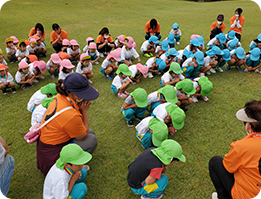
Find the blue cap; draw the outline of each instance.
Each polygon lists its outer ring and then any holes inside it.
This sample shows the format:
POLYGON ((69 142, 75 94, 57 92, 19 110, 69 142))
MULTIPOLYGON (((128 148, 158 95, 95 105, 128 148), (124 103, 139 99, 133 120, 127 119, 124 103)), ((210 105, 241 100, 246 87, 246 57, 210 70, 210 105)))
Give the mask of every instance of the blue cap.
POLYGON ((172 48, 168 49, 168 51, 164 54, 168 57, 170 55, 175 56, 179 55, 179 53, 175 48, 172 48))
POLYGON ((194 53, 193 57, 195 57, 197 61, 197 62, 199 65, 203 65, 204 63, 204 53, 201 51, 196 51, 198 52, 194 53))
POLYGON ((175 22, 172 26, 173 29, 175 29, 179 28, 178 24, 176 23, 175 22))
POLYGON ((161 45, 161 48, 163 51, 167 51, 169 48, 169 44, 168 40, 164 39, 161 43, 160 41, 161 45))
POLYGON ((174 44, 175 43, 174 38, 174 34, 172 33, 171 32, 168 36, 168 40, 169 44, 174 44))
POLYGON ((226 41, 226 37, 224 33, 220 33, 214 37, 218 38, 221 43, 225 43, 226 41))
POLYGON ((229 49, 230 51, 236 49, 237 47, 237 45, 239 41, 237 38, 235 38, 229 42, 229 49))
POLYGON ((202 36, 198 36, 197 39, 200 45, 202 45, 206 42, 204 42, 204 38, 202 36))
POLYGON ((229 61, 231 59, 230 55, 230 51, 227 49, 225 49, 221 52, 223 52, 223 55, 222 56, 225 61, 229 61))
POLYGON ((238 47, 235 51, 236 56, 240 59, 244 59, 245 57, 245 53, 243 48, 242 47, 238 47))
POLYGON ((183 56, 186 56, 188 58, 192 56, 194 54, 192 52, 187 50, 186 48, 183 52, 183 56))
POLYGON ((155 61, 158 65, 158 71, 161 71, 165 69, 166 65, 166 63, 161 59, 160 58, 156 58, 156 61, 155 61))
POLYGON ((235 37, 235 31, 231 30, 232 31, 229 31, 227 35, 229 39, 234 39, 235 37))
POLYGON ((151 36, 148 41, 149 43, 152 42, 155 44, 159 43, 158 38, 157 36, 151 36))
POLYGON ((212 50, 215 54, 216 55, 223 55, 223 53, 219 47, 218 46, 214 46, 213 45, 212 50))
POLYGON ((199 47, 200 45, 198 40, 196 39, 192 39, 190 42, 190 44, 195 45, 193 46, 199 47))
POLYGON ((257 38, 258 41, 261 41, 261 33, 260 33, 257 38))
POLYGON ((207 51, 206 50, 206 54, 210 57, 214 57, 215 56, 215 52, 211 49, 207 51))
POLYGON ((252 61, 256 61, 260 59, 260 49, 256 47, 257 48, 255 48, 248 52, 251 53, 250 56, 250 58, 252 61))

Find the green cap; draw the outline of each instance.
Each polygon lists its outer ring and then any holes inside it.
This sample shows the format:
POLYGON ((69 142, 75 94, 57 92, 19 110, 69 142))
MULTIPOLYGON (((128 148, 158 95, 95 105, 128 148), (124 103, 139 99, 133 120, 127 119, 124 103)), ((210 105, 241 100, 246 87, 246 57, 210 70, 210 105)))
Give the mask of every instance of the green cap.
POLYGON ((56 89, 56 84, 54 83, 50 83, 40 88, 40 91, 41 93, 46 95, 50 93, 53 95, 56 95, 58 93, 56 89))
POLYGON ((162 123, 159 119, 153 118, 149 121, 149 127, 152 131, 152 142, 154 146, 159 147, 163 141, 167 139, 168 137, 168 129, 167 125, 163 122, 162 123))
POLYGON ((170 65, 169 71, 172 71, 176 74, 180 74, 184 72, 182 71, 180 65, 176 62, 172 62, 170 65))
POLYGON ((183 128, 184 124, 185 116, 186 118, 185 112, 175 104, 170 104, 165 107, 165 108, 171 117, 172 123, 174 128, 178 130, 182 128, 183 128))
POLYGON ((196 88, 195 90, 192 80, 188 79, 183 79, 183 80, 177 83, 176 85, 176 89, 180 89, 182 88, 185 93, 191 95, 192 95, 196 92, 196 88))
POLYGON ((206 76, 201 77, 198 81, 198 82, 201 87, 201 95, 204 96, 208 96, 213 88, 213 86, 212 82, 210 82, 206 76))
POLYGON ((160 147, 156 148, 151 150, 154 155, 157 156, 164 165, 168 165, 171 163, 172 159, 172 158, 176 158, 180 160, 181 162, 185 162, 186 160, 185 156, 182 153, 182 148, 179 143, 171 139, 166 139, 168 140, 163 141, 160 147))
POLYGON ((92 155, 89 153, 84 151, 79 145, 75 144, 69 144, 65 146, 64 146, 61 151, 60 153, 60 157, 56 162, 56 167, 60 169, 64 169, 64 163, 70 163, 76 165, 82 165, 88 162, 92 159, 92 155))
POLYGON ((138 107, 142 108, 147 106, 148 104, 148 99, 146 90, 142 88, 139 88, 135 89, 131 94, 130 92, 130 96, 132 96, 133 97, 135 102, 138 107))
POLYGON ((118 70, 117 69, 116 74, 119 74, 120 72, 127 76, 133 75, 132 74, 132 73, 129 69, 129 67, 125 64, 120 64, 118 70))
POLYGON ((163 94, 165 99, 166 99, 167 102, 176 104, 178 100, 177 97, 175 88, 171 85, 167 85, 163 87, 158 90, 159 95, 160 94, 163 94))
POLYGON ((41 103, 43 107, 48 108, 49 105, 53 100, 55 96, 55 95, 52 97, 48 97, 44 99, 43 99, 41 103))

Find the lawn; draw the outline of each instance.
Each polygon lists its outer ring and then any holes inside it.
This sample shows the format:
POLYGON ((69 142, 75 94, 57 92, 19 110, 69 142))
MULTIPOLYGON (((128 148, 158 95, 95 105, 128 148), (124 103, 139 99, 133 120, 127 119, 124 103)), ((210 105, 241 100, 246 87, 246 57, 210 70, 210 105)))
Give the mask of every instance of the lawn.
MULTIPOLYGON (((132 36, 137 44, 137 50, 141 57, 142 63, 145 64, 147 58, 143 57, 139 49, 144 39, 144 25, 150 18, 155 18, 161 23, 161 34, 163 38, 167 36, 174 22, 178 23, 182 32, 181 44, 175 47, 178 51, 189 44, 189 39, 192 34, 198 34, 204 36, 205 44, 209 41, 210 25, 220 13, 224 14, 226 27, 225 34, 229 29, 229 20, 234 14, 236 8, 241 7, 246 20, 243 28, 242 43, 245 50, 249 51, 249 44, 260 32, 261 23, 260 19, 261 15, 260 9, 257 4, 251 1, 227 1, 200 3, 179 0, 127 1, 112 0, 108 1, 81 0, 75 1, 70 0, 42 1, 29 0, 25 1, 12 0, 3 5, 0 14, 0 46, 3 50, 6 59, 4 39, 14 34, 18 39, 26 39, 30 30, 38 22, 43 23, 46 33, 47 57, 43 61, 47 61, 54 51, 49 43, 52 23, 58 23, 68 34, 70 39, 76 39, 80 45, 81 50, 86 44, 85 39, 90 36, 96 39, 99 31, 106 26, 114 39, 121 34, 132 36)), ((213 82, 214 87, 209 97, 210 101, 205 102, 200 99, 199 103, 190 105, 189 110, 186 114, 185 127, 169 138, 179 142, 183 148, 183 153, 188 160, 184 163, 176 163, 168 169, 169 184, 163 198, 210 198, 214 188, 208 174, 208 160, 215 155, 223 156, 230 150, 230 143, 236 139, 241 139, 246 135, 242 123, 235 118, 236 111, 244 106, 245 102, 255 99, 260 101, 261 85, 261 74, 247 73, 240 72, 232 68, 229 72, 213 74, 208 78, 213 82)), ((100 65, 94 65, 94 72, 93 85, 100 93, 99 98, 92 103, 89 113, 90 126, 96 133, 98 140, 98 146, 89 164, 91 168, 86 180, 88 191, 86 198, 140 198, 134 195, 128 186, 126 179, 129 164, 143 151, 141 144, 135 136, 135 128, 129 128, 120 112, 124 100, 117 97, 110 89, 111 81, 104 78, 100 71, 100 65)), ((31 113, 25 109, 30 96, 42 86, 53 81, 46 71, 44 75, 46 79, 38 83, 32 88, 28 90, 22 90, 17 86, 18 92, 14 94, 9 93, 4 96, 0 92, 0 135, 8 142, 10 154, 15 158, 16 164, 8 196, 10 198, 42 198, 44 177, 36 167, 36 144, 26 144, 22 136, 29 131, 31 113)), ((132 91, 138 87, 142 87, 149 93, 160 89, 160 75, 150 79, 143 79, 140 84, 132 85, 128 91, 132 91)), ((12 64, 8 63, 11 73, 15 75, 17 68, 17 63, 12 64)))

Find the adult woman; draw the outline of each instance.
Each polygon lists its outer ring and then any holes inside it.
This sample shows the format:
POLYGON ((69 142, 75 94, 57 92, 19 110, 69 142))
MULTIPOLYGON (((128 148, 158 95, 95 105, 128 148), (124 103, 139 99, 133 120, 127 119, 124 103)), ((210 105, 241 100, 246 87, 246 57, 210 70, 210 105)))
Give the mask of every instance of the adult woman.
POLYGON ((104 27, 99 33, 99 34, 96 40, 97 48, 97 50, 101 53, 100 55, 102 58, 105 54, 107 56, 112 49, 112 48, 116 48, 116 46, 112 38, 109 34, 109 31, 107 27, 104 27))
POLYGON ((245 19, 242 15, 243 10, 241 8, 237 8, 235 11, 235 16, 233 16, 230 20, 230 27, 231 27, 229 31, 234 30, 236 34, 235 35, 239 40, 239 41, 241 40, 242 28, 242 27, 244 23, 245 19))
POLYGON ((50 104, 43 118, 42 124, 57 112, 67 107, 71 106, 72 108, 62 113, 53 119, 45 126, 41 130, 41 134, 37 144, 37 166, 45 176, 50 168, 59 157, 59 155, 61 148, 69 143, 76 143, 84 150, 90 153, 94 151, 97 145, 97 139, 93 130, 89 129, 88 111, 91 104, 91 100, 97 99, 99 92, 90 85, 87 78, 78 73, 72 73, 63 80, 58 80, 56 87, 58 94, 50 104))
POLYGON ((34 28, 31 29, 29 34, 28 36, 28 40, 29 40, 35 36, 39 36, 41 41, 44 42, 45 38, 45 33, 43 25, 41 23, 37 23, 34 28))

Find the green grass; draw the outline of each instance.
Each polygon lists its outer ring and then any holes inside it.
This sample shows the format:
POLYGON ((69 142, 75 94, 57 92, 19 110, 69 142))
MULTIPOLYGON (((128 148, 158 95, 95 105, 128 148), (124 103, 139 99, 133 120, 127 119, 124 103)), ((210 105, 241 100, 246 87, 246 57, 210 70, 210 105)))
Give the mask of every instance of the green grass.
MULTIPOLYGON (((132 36, 137 44, 137 51, 141 54, 139 49, 144 39, 144 25, 150 18, 155 18, 161 23, 161 36, 166 38, 174 22, 179 24, 183 34, 180 45, 175 47, 178 51, 188 45, 191 34, 201 34, 208 43, 211 23, 216 20, 217 15, 221 13, 225 15, 226 33, 229 28, 229 20, 237 7, 242 7, 245 20, 242 37, 242 46, 248 51, 249 43, 260 33, 261 17, 260 8, 253 1, 228 1, 201 3, 186 1, 157 0, 153 1, 121 1, 117 0, 107 1, 82 0, 74 1, 69 0, 23 1, 13 0, 3 5, 0 14, 0 47, 5 51, 4 39, 14 34, 19 39, 26 39, 30 29, 38 22, 42 23, 45 27, 48 56, 43 60, 47 61, 50 54, 54 52, 49 42, 52 23, 57 23, 68 32, 70 39, 76 39, 80 45, 81 49, 85 46, 85 39, 89 36, 96 38, 101 28, 107 26, 114 39, 121 34, 132 36)), ((231 142, 236 139, 240 139, 246 135, 242 123, 236 119, 235 114, 237 110, 244 106, 245 102, 253 99, 260 100, 261 86, 260 88, 261 75, 250 73, 246 74, 233 69, 228 72, 213 74, 208 78, 215 84, 208 103, 201 101, 197 104, 189 105, 184 128, 171 137, 182 145, 187 162, 175 164, 168 169, 169 184, 165 192, 165 198, 210 198, 214 188, 208 175, 208 160, 215 155, 223 156, 229 151, 231 142)), ((95 65, 93 70, 95 75, 93 79, 93 85, 100 93, 99 98, 93 102, 89 112, 90 126, 96 133, 99 144, 89 164, 91 169, 86 180, 88 191, 86 198, 137 198, 129 188, 126 179, 128 165, 143 151, 141 144, 135 136, 135 129, 127 127, 125 119, 119 112, 124 100, 116 97, 109 88, 111 83, 99 72, 100 66, 95 65)), ((1 136, 7 141, 11 155, 15 158, 16 163, 8 198, 41 198, 43 185, 44 177, 36 167, 35 144, 29 145, 23 139, 24 134, 28 132, 31 114, 25 109, 30 96, 42 86, 50 82, 56 82, 45 73, 46 79, 36 84, 31 90, 20 90, 15 94, 0 95, 0 128, 1 136)), ((160 76, 151 79, 147 79, 138 84, 131 86, 128 91, 132 91, 138 87, 145 88, 150 93, 160 88, 160 76)), ((15 75, 17 64, 9 64, 12 74, 15 75)), ((141 55, 143 65, 147 59, 141 55)))

